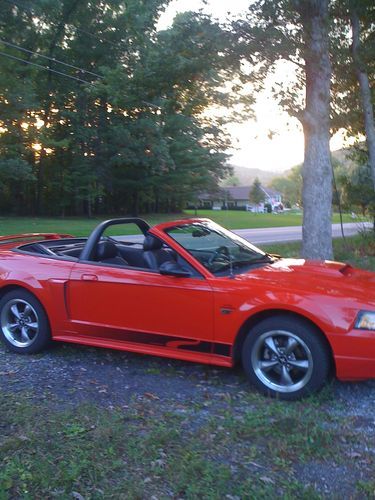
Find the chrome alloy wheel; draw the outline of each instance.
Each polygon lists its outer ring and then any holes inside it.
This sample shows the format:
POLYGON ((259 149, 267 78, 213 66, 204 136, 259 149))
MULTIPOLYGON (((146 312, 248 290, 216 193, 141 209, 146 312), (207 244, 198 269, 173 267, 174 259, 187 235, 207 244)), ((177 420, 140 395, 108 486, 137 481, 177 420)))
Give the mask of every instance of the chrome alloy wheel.
POLYGON ((274 391, 288 393, 297 391, 303 388, 309 381, 312 375, 313 369, 313 359, 311 351, 304 341, 296 335, 290 332, 282 330, 275 330, 265 332, 257 339, 252 350, 251 359, 252 367, 257 377, 265 386, 274 391))
POLYGON ((15 347, 24 348, 29 346, 34 342, 37 337, 39 329, 39 321, 38 316, 33 306, 25 300, 19 299, 12 299, 4 305, 1 314, 1 325, 2 331, 7 340, 15 347))

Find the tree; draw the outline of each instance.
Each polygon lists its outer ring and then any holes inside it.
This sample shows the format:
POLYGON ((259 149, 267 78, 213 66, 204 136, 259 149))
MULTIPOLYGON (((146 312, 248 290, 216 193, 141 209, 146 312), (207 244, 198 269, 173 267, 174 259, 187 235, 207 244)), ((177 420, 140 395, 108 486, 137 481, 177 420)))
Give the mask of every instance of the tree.
MULTIPOLYGON (((363 51, 361 41, 361 24, 360 15, 365 13, 372 14, 372 20, 374 20, 375 8, 373 2, 366 1, 349 0, 349 10, 352 32, 352 43, 351 50, 356 76, 359 84, 362 104, 367 144, 369 156, 369 163, 372 175, 372 181, 375 192, 375 132, 374 117, 371 91, 366 63, 362 56, 363 51)), ((371 19, 369 14, 367 19, 371 19)))
POLYGON ((329 53, 328 24, 328 0, 311 0, 297 4, 302 23, 305 30, 304 43, 304 56, 306 80, 306 95, 305 108, 300 117, 305 137, 305 150, 302 174, 303 178, 303 224, 302 255, 309 258, 328 259, 333 258, 331 219, 332 195, 332 170, 329 145, 330 135, 330 90, 331 68, 329 53), (319 199, 319 210, 316 206, 319 199))
MULTIPOLYGON (((332 124, 335 131, 343 127, 351 137, 356 137, 360 143, 364 134, 367 139, 367 143, 372 171, 375 174, 375 164, 372 160, 375 155, 375 137, 373 111, 373 98, 371 94, 370 82, 375 78, 375 46, 374 42, 375 32, 375 4, 370 0, 336 0, 332 2, 331 45, 333 68, 333 120, 332 124)), ((373 174, 373 186, 375 181, 375 176, 373 174)))
POLYGON ((272 179, 270 186, 274 189, 282 193, 283 197, 283 201, 292 205, 298 204, 298 205, 302 206, 302 164, 294 167, 286 174, 282 176, 272 179))
MULTIPOLYGON (((116 183, 116 193, 112 193, 112 198, 120 197, 120 188, 126 196, 126 187, 138 195, 133 200, 139 202, 138 194, 144 191, 145 202, 155 210, 179 211, 185 202, 194 198, 197 192, 211 188, 231 170, 226 164, 227 156, 224 152, 230 145, 228 137, 214 119, 203 116, 203 111, 212 103, 230 105, 239 100, 229 93, 222 95, 217 89, 223 84, 228 67, 228 61, 222 56, 224 45, 222 29, 206 16, 187 13, 177 17, 171 29, 158 33, 152 44, 143 52, 130 77, 120 66, 107 72, 105 81, 96 90, 105 95, 121 110, 126 110, 126 118, 114 111, 108 119, 116 125, 116 134, 108 138, 107 145, 112 155, 111 164, 117 166, 113 176, 118 176, 117 172, 122 171, 125 183, 116 183), (125 143, 120 137, 127 137, 125 143)), ((140 207, 133 206, 132 211, 136 212, 140 207)))
POLYGON ((223 186, 227 187, 240 186, 240 182, 239 178, 235 175, 230 175, 224 180, 223 185, 223 186))
POLYGON ((204 114, 207 107, 215 105, 231 108, 250 105, 243 94, 225 88, 225 84, 239 68, 241 62, 228 56, 228 34, 207 16, 191 13, 178 16, 171 28, 158 33, 156 26, 160 13, 170 0, 152 0, 145 2, 138 0, 106 0, 100 3, 83 0, 39 0, 29 3, 18 0, 13 4, 7 0, 0 11, 0 35, 6 44, 0 45, 0 165, 3 171, 9 166, 19 162, 13 170, 24 182, 20 185, 0 174, 0 185, 3 189, 2 206, 4 210, 44 214, 92 214, 102 212, 135 213, 154 210, 169 211, 178 210, 199 191, 213 187, 230 172, 225 151, 230 147, 230 140, 222 126, 229 117, 217 118, 204 114), (44 65, 48 72, 32 64, 44 65))
POLYGON ((249 193, 249 200, 256 205, 258 205, 263 202, 264 202, 265 198, 265 194, 261 187, 261 184, 258 178, 256 178, 253 183, 249 193))
MULTIPOLYGON (((259 78, 263 80, 265 75, 273 71, 278 60, 283 59, 292 63, 296 68, 297 83, 288 89, 281 88, 276 94, 281 105, 293 116, 299 119, 303 127, 305 139, 305 153, 303 171, 303 203, 304 207, 302 252, 305 257, 320 259, 332 258, 331 215, 332 195, 332 174, 329 145, 330 133, 330 89, 331 67, 329 53, 329 21, 328 0, 285 0, 278 2, 267 0, 259 0, 250 6, 246 18, 233 23, 233 30, 237 36, 240 56, 246 58, 254 67, 258 67, 259 78), (305 102, 300 102, 301 90, 305 90, 305 102), (316 207, 319 199, 319 211, 316 207)), ((254 78, 253 72, 249 77, 254 78)))
POLYGON ((374 192, 372 184, 372 174, 370 165, 368 159, 368 152, 358 147, 354 148, 351 156, 355 161, 353 165, 349 168, 339 170, 338 181, 341 191, 342 198, 345 206, 351 209, 358 207, 360 208, 362 215, 371 217, 373 220, 373 227, 375 232, 375 201, 374 192))

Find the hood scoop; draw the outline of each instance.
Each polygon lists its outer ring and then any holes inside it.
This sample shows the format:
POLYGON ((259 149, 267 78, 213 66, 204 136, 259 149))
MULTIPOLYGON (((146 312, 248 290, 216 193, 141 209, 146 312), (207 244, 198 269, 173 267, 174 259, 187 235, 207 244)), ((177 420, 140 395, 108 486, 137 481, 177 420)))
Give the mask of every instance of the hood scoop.
POLYGON ((339 269, 339 272, 345 276, 351 276, 354 272, 354 268, 349 264, 345 264, 344 266, 339 269))

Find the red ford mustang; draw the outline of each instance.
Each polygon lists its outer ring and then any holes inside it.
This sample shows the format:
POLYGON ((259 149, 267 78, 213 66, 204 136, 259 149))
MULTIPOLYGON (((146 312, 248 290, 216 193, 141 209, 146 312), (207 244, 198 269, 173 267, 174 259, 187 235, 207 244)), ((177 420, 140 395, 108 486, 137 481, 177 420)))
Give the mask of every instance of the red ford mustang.
POLYGON ((0 237, 0 336, 9 349, 18 353, 36 353, 45 347, 50 340, 79 343, 231 367, 240 359, 249 379, 263 393, 285 399, 297 399, 320 389, 332 372, 341 380, 375 379, 375 275, 338 262, 310 262, 303 260, 285 259, 265 253, 248 242, 207 219, 191 219, 165 223, 151 228, 139 218, 109 220, 98 225, 87 239, 57 234, 29 234, 0 237), (115 232, 129 235, 131 224, 137 228, 138 236, 112 236, 115 232))

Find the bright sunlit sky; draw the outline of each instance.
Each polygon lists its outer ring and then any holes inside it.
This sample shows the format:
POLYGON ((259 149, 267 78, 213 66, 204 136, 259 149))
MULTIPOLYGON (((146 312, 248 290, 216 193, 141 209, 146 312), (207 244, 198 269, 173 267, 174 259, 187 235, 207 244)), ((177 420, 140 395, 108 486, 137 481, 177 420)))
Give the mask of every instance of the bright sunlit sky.
MULTIPOLYGON (((231 124, 228 128, 236 145, 236 150, 231 150, 232 156, 230 164, 272 171, 283 171, 303 161, 303 147, 304 143, 302 129, 297 120, 290 118, 288 114, 282 111, 272 97, 269 85, 258 97, 255 109, 256 119, 239 124, 231 124), (271 130, 275 134, 271 140, 268 136, 271 130)), ((160 20, 159 25, 160 29, 166 28, 171 24, 176 13, 189 10, 196 11, 200 9, 220 20, 224 20, 230 14, 238 14, 247 8, 251 0, 205 0, 174 0, 165 11, 160 20)), ((285 80, 291 67, 280 68, 274 82, 285 80)), ((342 145, 342 138, 338 136, 332 139, 331 146, 332 150, 339 149, 342 145)))

